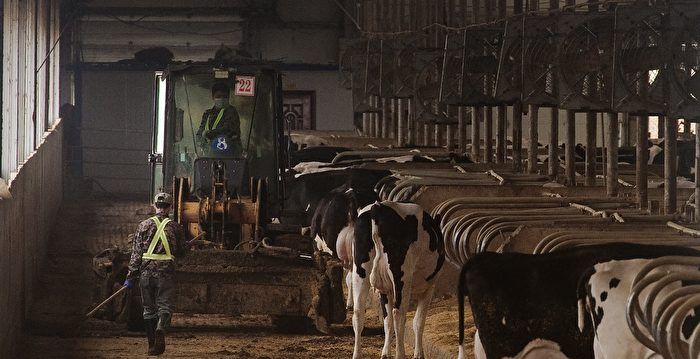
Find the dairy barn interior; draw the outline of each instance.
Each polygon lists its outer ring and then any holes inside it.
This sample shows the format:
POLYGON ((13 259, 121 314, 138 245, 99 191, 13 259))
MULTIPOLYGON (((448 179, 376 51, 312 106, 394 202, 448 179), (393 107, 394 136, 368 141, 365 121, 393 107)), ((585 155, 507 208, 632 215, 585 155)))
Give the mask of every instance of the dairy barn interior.
POLYGON ((700 1, 696 0, 176 0, 3 0, 2 5, 2 79, 0 161, 0 358, 130 358, 157 355, 169 358, 445 358, 700 359, 700 181, 700 131, 700 1))

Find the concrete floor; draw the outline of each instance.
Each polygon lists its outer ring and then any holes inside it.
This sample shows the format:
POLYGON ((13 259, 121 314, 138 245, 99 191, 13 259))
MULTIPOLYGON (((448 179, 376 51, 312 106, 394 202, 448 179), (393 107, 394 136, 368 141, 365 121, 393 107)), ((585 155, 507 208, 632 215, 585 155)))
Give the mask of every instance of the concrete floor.
MULTIPOLYGON (((87 318, 83 315, 98 301, 94 292, 96 277, 92 270, 92 256, 110 246, 127 246, 127 238, 141 219, 148 218, 148 203, 136 200, 113 200, 109 198, 85 198, 64 204, 60 217, 55 226, 49 250, 47 265, 41 276, 39 299, 33 304, 25 326, 24 350, 20 350, 22 358, 124 358, 145 357, 145 338, 143 333, 128 332, 122 324, 87 318)), ((325 358, 350 357, 352 352, 352 327, 349 321, 333 328, 335 336, 311 334, 290 335, 278 332, 266 317, 241 318, 184 316, 175 314, 173 330, 169 338, 170 346, 166 358, 300 358, 325 358)), ((365 353, 371 357, 379 356, 382 340, 380 324, 375 318, 374 325, 366 330, 365 353)))
MULTIPOLYGON (((148 203, 140 200, 100 197, 66 201, 54 229, 46 267, 42 274, 38 299, 31 307, 30 319, 25 325, 23 358, 122 358, 145 357, 145 339, 142 333, 127 331, 124 324, 85 318, 84 314, 99 300, 95 290, 96 277, 92 270, 92 257, 103 249, 113 246, 127 247, 127 236, 134 231, 138 222, 149 216, 148 203)), ((333 336, 309 333, 292 335, 278 332, 266 317, 187 316, 176 314, 169 340, 170 346, 166 358, 348 358, 352 356, 353 338, 350 311, 345 323, 333 327, 333 336)), ((457 316, 454 288, 457 273, 456 268, 446 262, 445 271, 438 285, 439 289, 427 320, 425 338, 428 358, 455 358, 457 346, 457 316)), ((371 309, 368 313, 368 327, 364 331, 363 350, 365 357, 379 357, 383 339, 381 324, 371 309)), ((407 323, 407 353, 412 353, 412 330, 410 319, 407 323)), ((467 337, 470 342, 473 335, 473 329, 467 337)))

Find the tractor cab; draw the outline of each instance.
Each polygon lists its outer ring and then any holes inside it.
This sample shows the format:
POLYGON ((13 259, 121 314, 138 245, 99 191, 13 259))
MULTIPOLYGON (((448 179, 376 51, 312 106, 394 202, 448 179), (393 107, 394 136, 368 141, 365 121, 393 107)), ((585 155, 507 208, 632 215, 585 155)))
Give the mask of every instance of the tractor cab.
POLYGON ((174 66, 156 76, 156 91, 153 152, 149 157, 153 170, 153 192, 163 190, 173 193, 175 219, 184 226, 190 238, 200 238, 217 244, 222 248, 229 249, 258 235, 261 228, 281 210, 284 189, 282 179, 286 154, 281 113, 281 77, 278 72, 262 65, 216 66, 209 64, 189 64, 174 66), (226 95, 215 104, 214 93, 219 97, 226 95))

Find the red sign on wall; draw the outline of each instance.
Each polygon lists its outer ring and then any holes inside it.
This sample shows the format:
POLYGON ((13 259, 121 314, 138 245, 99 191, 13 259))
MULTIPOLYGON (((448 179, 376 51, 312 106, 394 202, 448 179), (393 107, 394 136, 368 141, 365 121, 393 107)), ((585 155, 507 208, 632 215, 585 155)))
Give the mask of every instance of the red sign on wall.
POLYGON ((255 96, 255 76, 236 76, 235 93, 236 96, 255 96))

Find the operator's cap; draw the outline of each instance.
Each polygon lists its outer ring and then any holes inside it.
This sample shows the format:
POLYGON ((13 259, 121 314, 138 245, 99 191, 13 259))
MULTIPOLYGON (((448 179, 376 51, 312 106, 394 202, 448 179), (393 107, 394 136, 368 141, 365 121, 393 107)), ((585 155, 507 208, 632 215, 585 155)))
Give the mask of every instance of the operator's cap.
POLYGON ((172 205, 173 203, 172 197, 171 195, 167 193, 162 192, 157 194, 156 194, 154 198, 154 204, 165 204, 172 205))

